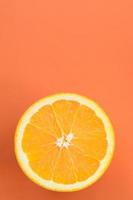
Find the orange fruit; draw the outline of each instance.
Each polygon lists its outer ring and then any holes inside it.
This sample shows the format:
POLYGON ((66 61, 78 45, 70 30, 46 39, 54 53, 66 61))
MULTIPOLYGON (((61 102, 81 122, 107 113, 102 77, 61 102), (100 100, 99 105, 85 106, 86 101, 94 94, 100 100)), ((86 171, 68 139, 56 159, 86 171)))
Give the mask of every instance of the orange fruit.
POLYGON ((24 113, 17 126, 15 138, 15 153, 20 166, 26 175, 37 184, 45 188, 56 191, 74 191, 82 189, 92 184, 98 180, 108 167, 112 157, 114 149, 114 132, 110 120, 102 109, 93 101, 85 97, 75 94, 59 94, 47 97, 40 100, 33 105, 24 113))

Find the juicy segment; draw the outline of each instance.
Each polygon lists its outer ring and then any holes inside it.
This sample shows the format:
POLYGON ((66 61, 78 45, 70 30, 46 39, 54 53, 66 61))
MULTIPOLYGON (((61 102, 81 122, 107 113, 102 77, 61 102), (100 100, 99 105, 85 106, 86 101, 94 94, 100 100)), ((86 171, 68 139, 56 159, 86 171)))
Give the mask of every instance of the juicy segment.
POLYGON ((26 127, 23 136, 22 143, 22 147, 29 161, 30 166, 34 172, 44 179, 53 181, 59 183, 69 184, 85 180, 94 174, 97 170, 100 164, 100 162, 104 157, 106 153, 107 146, 107 142, 103 122, 96 116, 95 112, 86 106, 80 104, 74 101, 64 100, 59 100, 50 105, 43 106, 38 112, 33 115, 29 123, 26 127), (63 138, 61 142, 65 142, 69 145, 57 145, 58 138, 63 138), (68 144, 66 140, 68 135, 73 137, 68 144))
POLYGON ((61 101, 57 101, 53 103, 53 109, 55 110, 56 116, 57 119, 63 130, 64 134, 69 134, 71 130, 73 121, 74 121, 75 116, 78 109, 80 105, 79 103, 73 101, 59 100, 61 101))

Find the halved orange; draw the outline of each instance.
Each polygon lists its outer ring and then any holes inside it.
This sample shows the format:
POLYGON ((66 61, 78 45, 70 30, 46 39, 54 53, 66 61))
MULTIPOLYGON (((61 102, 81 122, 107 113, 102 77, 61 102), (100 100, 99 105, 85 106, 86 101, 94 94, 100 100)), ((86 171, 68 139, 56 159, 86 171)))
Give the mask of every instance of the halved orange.
POLYGON ((47 97, 40 100, 30 107, 23 115, 18 124, 15 137, 15 150, 17 159, 24 173, 32 180, 39 185, 45 188, 56 191, 74 191, 82 189, 92 184, 98 180, 108 167, 112 157, 114 149, 114 132, 110 120, 102 109, 93 101, 85 97, 75 94, 68 94, 59 94, 47 97))

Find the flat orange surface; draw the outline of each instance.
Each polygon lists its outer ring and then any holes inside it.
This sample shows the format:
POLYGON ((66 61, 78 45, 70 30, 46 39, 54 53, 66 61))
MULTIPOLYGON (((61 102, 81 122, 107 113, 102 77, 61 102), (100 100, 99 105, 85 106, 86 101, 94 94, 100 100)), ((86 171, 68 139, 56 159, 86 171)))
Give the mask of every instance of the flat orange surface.
POLYGON ((0 101, 0 147, 1 152, 0 157, 0 200, 16 200, 20 199, 29 200, 40 200, 44 199, 53 200, 69 200, 80 200, 84 199, 99 200, 133 200, 133 93, 133 0, 124 1, 116 0, 111 1, 97 0, 91 1, 85 0, 81 1, 71 0, 66 1, 58 0, 40 1, 29 0, 17 1, 1 0, 0 3, 0 101), (103 107, 110 117, 114 125, 116 136, 116 148, 114 158, 112 163, 105 175, 96 183, 91 187, 79 192, 69 193, 58 193, 45 190, 31 182, 22 172, 17 164, 13 150, 14 146, 13 142, 15 129, 18 121, 22 113, 34 102, 40 98, 57 92, 73 92, 85 95, 97 101, 103 107))

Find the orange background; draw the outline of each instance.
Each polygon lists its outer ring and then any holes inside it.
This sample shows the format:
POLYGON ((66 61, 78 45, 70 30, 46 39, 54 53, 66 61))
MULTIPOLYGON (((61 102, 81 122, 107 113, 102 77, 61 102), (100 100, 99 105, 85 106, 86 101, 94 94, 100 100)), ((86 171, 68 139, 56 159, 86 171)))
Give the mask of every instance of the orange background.
POLYGON ((20 199, 29 200, 40 200, 44 199, 53 200, 74 200, 90 199, 93 200, 131 200, 133 199, 133 130, 133 25, 133 0, 114 0, 110 1, 104 0, 96 0, 92 1, 86 0, 55 0, 37 0, 26 0, 20 1, 0 0, 0 95, 0 159, 0 200, 16 200, 20 199), (37 186, 25 177, 16 162, 13 147, 13 143, 15 128, 22 113, 35 101, 44 96, 59 92, 73 92, 85 95, 99 102, 109 115, 115 127, 116 139, 116 149, 114 158, 110 167, 104 176, 95 184, 89 188, 79 192, 69 193, 57 193, 45 190, 37 186))

